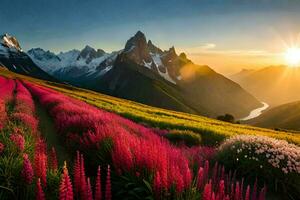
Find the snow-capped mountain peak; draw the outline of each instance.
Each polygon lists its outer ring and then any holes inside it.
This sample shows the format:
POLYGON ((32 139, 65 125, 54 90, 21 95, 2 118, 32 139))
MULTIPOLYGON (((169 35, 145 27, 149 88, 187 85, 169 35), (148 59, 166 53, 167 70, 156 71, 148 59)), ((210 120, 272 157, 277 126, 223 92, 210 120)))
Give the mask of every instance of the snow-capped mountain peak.
POLYGON ((105 55, 107 53, 104 50, 100 49, 97 50, 97 51, 93 48, 88 45, 86 45, 84 49, 83 48, 77 58, 77 60, 86 60, 84 61, 88 64, 94 59, 99 58, 105 55))
POLYGON ((1 44, 2 46, 10 49, 10 50, 13 49, 18 51, 22 51, 20 52, 24 51, 22 50, 18 41, 15 37, 11 36, 10 35, 6 33, 7 34, 5 34, 0 37, 1 39, 1 44))

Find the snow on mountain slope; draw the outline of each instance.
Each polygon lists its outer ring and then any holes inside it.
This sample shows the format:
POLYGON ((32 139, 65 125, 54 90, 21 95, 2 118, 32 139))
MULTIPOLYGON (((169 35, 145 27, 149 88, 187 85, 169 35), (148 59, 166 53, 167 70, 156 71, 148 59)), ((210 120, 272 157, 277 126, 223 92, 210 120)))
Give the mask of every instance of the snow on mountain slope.
MULTIPOLYGON (((71 71, 75 68, 80 71, 84 74, 89 74, 96 73, 99 65, 107 59, 114 55, 114 53, 109 54, 100 49, 96 50, 89 46, 87 46, 80 51, 75 49, 67 52, 62 52, 56 55, 52 52, 48 51, 44 51, 43 49, 38 48, 32 49, 27 52, 31 59, 44 70, 51 74, 60 73, 60 74, 67 73, 71 71)), ((106 68, 106 72, 107 70, 110 68, 106 68)))
POLYGON ((16 38, 7 34, 5 34, 1 36, 2 39, 1 44, 5 47, 9 48, 9 49, 14 51, 18 51, 22 52, 23 50, 21 48, 19 43, 16 38))
POLYGON ((153 54, 155 53, 150 53, 151 57, 155 64, 158 69, 159 75, 165 79, 166 80, 174 84, 176 84, 176 83, 170 76, 168 70, 163 64, 161 60, 161 55, 157 54, 159 53, 153 54), (163 71, 161 71, 161 67, 165 68, 165 72, 163 71))

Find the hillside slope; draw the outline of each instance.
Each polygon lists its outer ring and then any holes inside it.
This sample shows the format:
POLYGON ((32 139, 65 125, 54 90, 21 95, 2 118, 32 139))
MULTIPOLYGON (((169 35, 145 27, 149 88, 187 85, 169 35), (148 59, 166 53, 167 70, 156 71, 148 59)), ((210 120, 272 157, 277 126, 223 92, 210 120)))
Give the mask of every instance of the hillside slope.
POLYGON ((300 101, 296 101, 296 102, 289 103, 275 107, 265 112, 260 116, 252 120, 247 121, 247 123, 257 126, 261 127, 272 128, 277 128, 295 130, 300 131, 300 122, 299 124, 300 118, 300 101))
POLYGON ((204 143, 214 145, 228 137, 239 134, 264 135, 285 140, 300 145, 300 135, 289 132, 283 132, 249 126, 247 125, 232 124, 196 115, 173 111, 158 108, 149 106, 131 101, 126 100, 79 88, 74 87, 67 85, 49 82, 17 74, 4 70, 0 70, 0 75, 12 78, 18 78, 22 80, 25 80, 51 88, 67 95, 86 102, 90 104, 108 111, 113 112, 132 120, 155 128, 173 130, 171 129, 190 130, 201 135, 204 143))

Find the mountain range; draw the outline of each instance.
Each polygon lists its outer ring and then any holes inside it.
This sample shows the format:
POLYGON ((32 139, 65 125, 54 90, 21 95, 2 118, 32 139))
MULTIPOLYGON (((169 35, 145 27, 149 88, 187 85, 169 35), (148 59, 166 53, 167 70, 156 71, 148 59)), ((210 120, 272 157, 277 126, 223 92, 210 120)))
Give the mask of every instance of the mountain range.
POLYGON ((44 71, 38 66, 34 63, 27 53, 23 51, 17 39, 7 34, 3 34, 5 35, 0 36, 0 66, 4 67, 11 71, 25 75, 29 75, 34 77, 37 78, 54 81, 58 81, 57 80, 44 71))
POLYGON ((240 117, 246 116, 251 110, 262 105, 258 100, 236 83, 220 74, 217 73, 208 66, 203 66, 197 65, 187 58, 186 53, 177 54, 174 46, 167 50, 162 50, 153 44, 151 40, 147 41, 146 36, 139 31, 127 41, 124 48, 118 51, 108 53, 101 49, 95 49, 89 46, 84 47, 82 50, 73 50, 56 54, 48 50, 44 50, 40 48, 34 48, 25 53, 21 48, 16 38, 6 35, 2 37, 0 56, 0 62, 8 69, 15 72, 29 75, 34 77, 46 79, 56 79, 77 86, 119 97, 162 108, 214 117, 227 113, 240 117), (7 44, 5 38, 10 38, 7 44))

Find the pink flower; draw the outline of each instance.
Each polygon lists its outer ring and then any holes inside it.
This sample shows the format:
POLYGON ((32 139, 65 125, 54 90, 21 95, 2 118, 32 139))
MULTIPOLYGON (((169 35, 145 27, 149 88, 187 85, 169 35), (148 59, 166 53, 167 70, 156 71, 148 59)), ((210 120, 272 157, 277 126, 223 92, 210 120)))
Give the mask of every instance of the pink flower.
POLYGON ((204 183, 204 171, 202 167, 200 167, 198 171, 197 184, 198 189, 202 188, 202 187, 204 183))
POLYGON ((57 157, 56 152, 54 147, 52 147, 50 155, 50 169, 54 171, 56 171, 58 167, 57 157))
POLYGON ((87 192, 87 196, 86 200, 93 200, 93 197, 92 190, 90 182, 90 178, 87 178, 87 189, 86 194, 87 192))
POLYGON ((219 197, 219 199, 223 199, 225 196, 225 184, 224 180, 221 180, 219 183, 218 193, 219 197))
POLYGON ((45 200, 45 195, 42 189, 41 182, 39 178, 38 177, 36 188, 36 200, 45 200))
POLYGON ((24 149, 25 141, 24 137, 20 134, 14 133, 15 134, 11 134, 10 137, 10 138, 15 144, 18 148, 19 150, 23 151, 24 149))
POLYGON ((239 182, 236 182, 235 194, 234 199, 235 200, 239 200, 240 198, 240 189, 239 182))
POLYGON ((108 164, 107 173, 106 185, 105 190, 105 200, 110 200, 112 199, 111 190, 111 182, 110 171, 110 167, 108 164))
POLYGON ((86 177, 85 173, 84 160, 83 155, 81 155, 80 170, 80 193, 81 199, 86 199, 87 197, 87 192, 86 194, 87 186, 86 177))
POLYGON ((206 184, 204 188, 202 199, 205 200, 211 200, 212 192, 212 184, 210 179, 209 183, 206 184))
POLYGON ((59 199, 62 200, 73 200, 73 193, 72 184, 70 178, 68 174, 68 171, 66 166, 66 162, 65 161, 63 172, 59 189, 59 199))
POLYGON ((81 169, 80 158, 80 154, 78 150, 76 153, 76 158, 74 162, 73 172, 74 180, 74 187, 76 195, 79 195, 80 191, 81 175, 81 169))
POLYGON ((46 182, 47 166, 47 157, 44 153, 36 152, 35 155, 34 161, 34 165, 35 173, 38 178, 41 178, 42 184, 43 182, 44 187, 46 186, 46 182))
POLYGON ((25 183, 30 184, 32 183, 33 177, 34 175, 31 163, 29 159, 28 160, 28 156, 27 154, 23 154, 23 168, 21 172, 21 174, 25 182, 25 183))
POLYGON ((246 200, 250 200, 250 186, 248 185, 246 190, 245 199, 246 200))
POLYGON ((95 190, 95 200, 100 200, 102 199, 101 184, 101 170, 100 165, 98 168, 96 181, 95 190))

